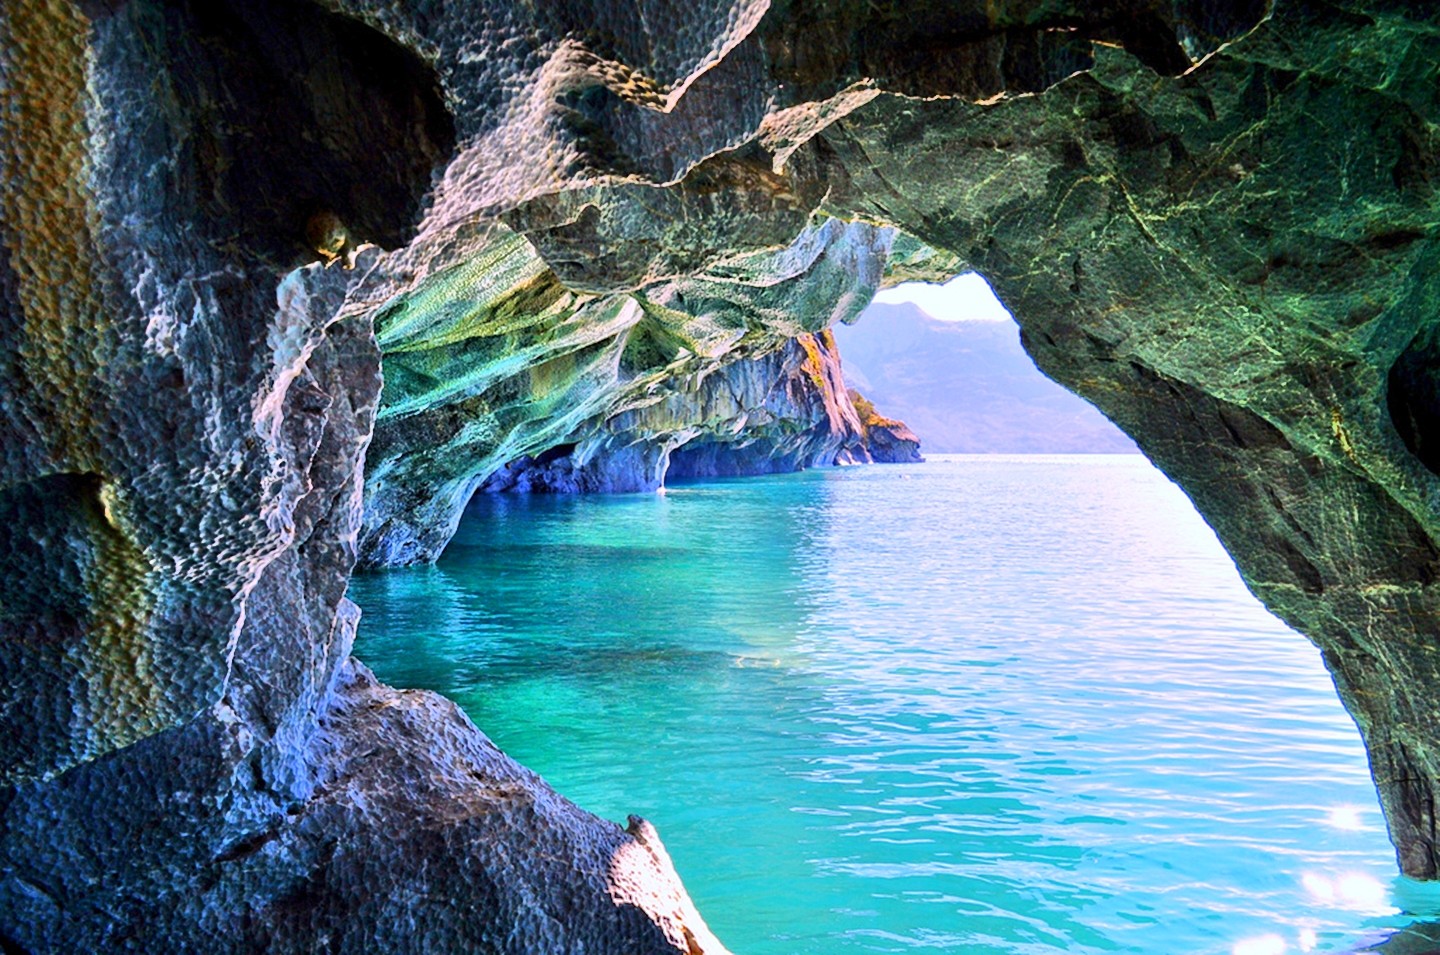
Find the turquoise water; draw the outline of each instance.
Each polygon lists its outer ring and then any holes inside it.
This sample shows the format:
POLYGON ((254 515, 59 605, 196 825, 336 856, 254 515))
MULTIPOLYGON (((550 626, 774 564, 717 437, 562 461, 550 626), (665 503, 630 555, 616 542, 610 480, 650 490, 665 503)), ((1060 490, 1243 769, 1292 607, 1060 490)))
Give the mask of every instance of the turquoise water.
MULTIPOLYGON (((586 808, 614 820, 636 812, 655 823, 709 925, 737 954, 1126 952, 1254 955, 1355 950, 1436 906, 1433 892, 1398 878, 1359 739, 1311 645, 1260 608, 1185 497, 1139 456, 955 457, 915 465, 838 469, 675 487, 660 496, 478 498, 438 567, 358 577, 351 593, 365 611, 356 653, 391 684, 432 688, 454 697, 500 746, 586 808)), ((1397 937, 1385 952, 1431 950, 1397 937)))

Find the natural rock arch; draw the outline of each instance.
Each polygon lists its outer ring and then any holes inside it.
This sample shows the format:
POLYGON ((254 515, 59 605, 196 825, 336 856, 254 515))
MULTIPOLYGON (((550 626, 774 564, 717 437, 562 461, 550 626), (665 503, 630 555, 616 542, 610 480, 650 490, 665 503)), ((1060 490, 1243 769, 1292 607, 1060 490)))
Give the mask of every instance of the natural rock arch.
MULTIPOLYGON (((281 88, 308 96, 315 64, 345 51, 391 64, 377 87, 357 75, 313 133, 247 99, 268 85, 207 80, 250 67, 193 3, 20 0, 0 8, 0 478, 7 512, 30 528, 31 500, 69 500, 61 525, 105 546, 41 549, 67 582, 81 553, 126 554, 154 601, 109 627, 133 651, 84 658, 80 676, 27 677, 27 698, 6 697, 5 721, 38 714, 49 728, 14 740, 0 801, 0 937, 21 950, 99 950, 141 938, 150 950, 310 950, 317 941, 400 950, 534 950, 717 951, 644 824, 624 830, 584 815, 499 754, 447 703, 378 686, 348 657, 356 610, 342 597, 362 527, 361 462, 377 409, 381 349, 400 388, 385 398, 369 473, 372 514, 383 508, 397 548, 427 532, 439 542, 474 470, 425 485, 424 462, 488 426, 493 457, 571 443, 584 422, 640 408, 658 390, 858 310, 884 276, 982 271, 1017 316, 1040 368, 1096 403, 1193 497, 1263 601, 1318 643, 1363 734, 1404 872, 1436 877, 1436 545, 1432 391, 1437 26, 1430 11, 1394 2, 1156 3, 767 4, 755 2, 428 5, 363 0, 336 14, 305 4, 223 5, 259 20, 261 65, 281 88), (312 196, 395 250, 364 252, 354 272, 307 267, 282 164, 246 132, 300 141, 296 171, 344 187, 312 196), (541 413, 510 420, 487 405, 483 351, 511 346, 541 413), (375 884, 405 885, 423 856, 431 893, 375 893, 375 884), (635 348, 615 389, 629 334, 639 326, 655 347, 635 348), (113 705, 74 707, 77 692, 113 705), (294 15, 319 30, 296 39, 294 15)), ((7 687, 33 659, 13 618, 1 614, 7 687)))

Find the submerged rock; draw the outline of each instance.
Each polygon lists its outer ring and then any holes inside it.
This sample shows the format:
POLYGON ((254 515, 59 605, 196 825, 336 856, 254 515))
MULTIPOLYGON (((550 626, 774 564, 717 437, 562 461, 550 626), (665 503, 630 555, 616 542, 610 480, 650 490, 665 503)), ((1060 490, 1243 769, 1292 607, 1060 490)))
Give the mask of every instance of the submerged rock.
POLYGON ((821 447, 774 420, 722 429, 765 391, 746 379, 791 341, 858 313, 881 282, 979 269, 1017 317, 1041 370, 1093 401, 1192 496, 1261 600, 1319 645, 1364 738, 1403 871, 1427 879, 1440 875, 1436 791, 1440 778, 1440 660, 1432 646, 1440 605, 1436 245, 1439 22, 1423 5, 1383 2, 847 2, 798 7, 743 0, 689 4, 356 1, 340 12, 303 0, 12 0, 0 7, 0 505, 5 588, 0 609, 0 946, 21 951, 271 951, 718 952, 645 826, 626 831, 574 809, 500 755, 446 703, 375 686, 349 657, 357 610, 343 598, 354 560, 400 564, 438 555, 480 477, 551 449, 603 439, 614 479, 649 480, 665 442, 624 443, 625 435, 683 434, 731 376, 745 398, 700 418, 685 468, 739 467, 821 447), (307 242, 306 223, 324 211, 344 225, 343 242, 307 242))

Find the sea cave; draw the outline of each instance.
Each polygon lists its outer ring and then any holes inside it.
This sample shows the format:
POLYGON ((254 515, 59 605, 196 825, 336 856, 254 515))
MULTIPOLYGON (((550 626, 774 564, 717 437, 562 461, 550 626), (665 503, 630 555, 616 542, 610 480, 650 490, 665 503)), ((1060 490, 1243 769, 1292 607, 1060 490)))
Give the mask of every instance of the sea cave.
POLYGON ((585 812, 506 755, 442 695, 388 687, 350 654, 361 610, 346 596, 353 576, 440 559, 476 491, 648 491, 675 476, 761 473, 910 453, 904 434, 845 391, 832 326, 855 319, 883 287, 981 273, 1017 319, 1024 347, 1044 374, 1098 407, 1191 500, 1263 606, 1316 645, 1365 746, 1399 872, 1418 882, 1440 879, 1435 787, 1440 777, 1440 606, 1436 242, 1440 13, 1402 0, 1178 0, 775 3, 759 0, 412 3, 408 0, 10 0, 0 7, 0 553, 5 583, 0 596, 0 948, 7 952, 725 952, 683 889, 655 827, 637 817, 624 827, 585 812))

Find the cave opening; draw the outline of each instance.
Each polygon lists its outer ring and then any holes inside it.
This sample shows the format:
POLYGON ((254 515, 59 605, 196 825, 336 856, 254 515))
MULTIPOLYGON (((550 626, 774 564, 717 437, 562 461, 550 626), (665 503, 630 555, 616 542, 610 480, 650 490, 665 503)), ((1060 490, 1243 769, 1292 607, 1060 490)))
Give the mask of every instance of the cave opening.
POLYGON ((1433 474, 1440 474, 1440 347, 1434 328, 1429 328, 1417 334, 1393 363, 1387 377, 1386 401, 1390 418, 1407 449, 1433 474))
MULTIPOLYGON (((585 808, 611 820, 638 812, 658 827, 698 908, 727 945, 752 952, 839 951, 878 934, 922 945, 985 921, 999 946, 1024 944, 1038 924, 1048 938, 1106 940, 1097 911, 1141 927, 1125 937, 1143 950, 1203 950, 1175 921, 1216 919, 1234 952, 1352 932, 1360 919, 1389 919, 1393 859, 1358 736, 1313 648, 1260 607, 1191 503, 1121 436, 1101 454, 1092 435, 1076 445, 963 447, 922 464, 673 482, 663 495, 476 495, 450 547, 434 569, 362 576, 353 593, 366 612, 356 652, 390 683, 436 689, 459 702, 502 748, 585 808), (1188 898, 1182 914, 1166 900, 1197 880, 1276 902, 1241 914, 1222 898, 1188 898), (407 610, 420 600, 432 611, 421 621, 407 610)), ((1027 427, 1016 409, 1060 397, 1100 413, 1037 372, 1008 313, 986 322, 937 321, 909 298, 933 286, 888 292, 854 327, 836 329, 843 356, 847 334, 873 331, 879 356, 853 364, 874 381, 924 380, 918 356, 934 364, 934 390, 984 386, 1006 429, 1027 427)))
POLYGON ((1088 402, 1041 374, 1021 342, 1019 326, 982 276, 969 271, 942 283, 908 282, 882 290, 859 320, 834 328, 847 384, 885 415, 905 422, 921 439, 925 453, 1134 453, 1135 444, 1088 402))

